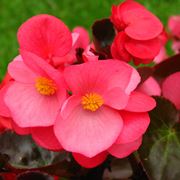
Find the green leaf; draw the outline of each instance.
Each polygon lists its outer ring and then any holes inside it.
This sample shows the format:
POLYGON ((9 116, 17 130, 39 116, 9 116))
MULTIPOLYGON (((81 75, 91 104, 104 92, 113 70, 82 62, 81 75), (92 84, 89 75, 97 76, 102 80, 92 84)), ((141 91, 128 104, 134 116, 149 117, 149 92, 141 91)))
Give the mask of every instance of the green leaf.
POLYGON ((180 123, 178 122, 179 118, 179 112, 171 102, 164 98, 160 97, 155 97, 157 104, 157 106, 154 110, 150 112, 151 123, 147 133, 145 134, 142 145, 139 151, 139 154, 143 164, 149 176, 154 180, 177 180, 180 176, 180 123))

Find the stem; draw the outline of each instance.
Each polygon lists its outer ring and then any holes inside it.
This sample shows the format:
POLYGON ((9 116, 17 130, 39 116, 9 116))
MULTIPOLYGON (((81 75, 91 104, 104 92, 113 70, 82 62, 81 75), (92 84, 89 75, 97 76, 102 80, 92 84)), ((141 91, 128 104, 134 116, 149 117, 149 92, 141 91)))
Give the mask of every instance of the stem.
POLYGON ((150 180, 150 179, 144 169, 140 161, 138 161, 134 154, 131 154, 128 158, 129 161, 131 165, 133 172, 133 174, 131 178, 134 180, 139 180, 141 179, 146 180, 150 180))

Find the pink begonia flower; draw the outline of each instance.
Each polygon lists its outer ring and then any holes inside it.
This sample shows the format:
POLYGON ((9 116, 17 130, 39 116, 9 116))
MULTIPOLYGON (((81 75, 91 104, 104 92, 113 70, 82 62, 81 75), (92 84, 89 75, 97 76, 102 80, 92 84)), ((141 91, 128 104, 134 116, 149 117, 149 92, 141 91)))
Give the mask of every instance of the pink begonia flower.
MULTIPOLYGON (((1 117, 0 115, 0 124, 3 124, 4 127, 10 129, 14 130, 17 134, 22 135, 24 135, 31 134, 33 139, 34 139, 37 144, 47 149, 56 151, 62 149, 62 147, 55 136, 53 131, 53 127, 52 126, 42 127, 33 127, 29 126, 23 128, 16 124, 19 124, 13 120, 10 116, 10 115, 9 111, 3 109, 7 108, 4 102, 1 106, 1 115, 5 115, 8 117, 1 117)), ((38 75, 37 71, 34 72, 29 70, 28 68, 24 63, 22 60, 21 56, 17 56, 14 60, 9 66, 10 72, 15 80, 15 83, 19 83, 18 82, 23 84, 23 81, 26 81, 26 87, 29 84, 28 79, 29 78, 29 81, 34 75, 34 77, 38 75), (29 77, 24 77, 25 76, 26 76, 29 75, 29 77), (14 68, 13 70, 10 68, 14 68)), ((57 106, 53 111, 55 110, 54 115, 55 116, 56 111, 58 111, 62 103, 63 93, 65 96, 65 93, 63 89, 62 91, 62 86, 58 91, 62 92, 62 95, 58 96, 59 100, 59 104, 57 106)), ((47 67, 43 66, 48 72, 43 72, 43 70, 39 69, 41 76, 43 73, 47 78, 47 73, 56 73, 54 70, 54 72, 49 69, 48 71, 48 65, 47 67)), ((32 57, 30 53, 23 52, 22 54, 27 57, 28 61, 30 56, 31 58, 31 63, 32 63, 34 55, 32 57)), ((3 82, 4 85, 8 83, 7 78, 11 80, 8 75, 3 82)), ((4 95, 5 97, 7 95, 3 92, 0 99, 4 99, 4 95)), ((59 73, 52 75, 55 76, 59 76, 59 77, 55 77, 61 79, 61 75, 60 77, 59 73)), ((24 116, 25 112, 22 112, 23 116, 22 118, 24 118, 24 116)), ((43 125, 39 121, 40 126, 44 126, 43 125)), ((35 85, 35 81, 34 83, 30 83, 30 84, 35 85)), ((52 109, 48 108, 47 112, 52 109)), ((8 86, 7 85, 6 90, 10 87, 8 86)), ((52 104, 50 102, 48 99, 48 103, 52 104)), ((29 108, 28 104, 27 106, 27 110, 29 108)), ((33 111, 29 113, 35 113, 33 111)), ((24 104, 21 100, 22 105, 24 104)), ((59 83, 59 79, 57 82, 59 83)), ((0 93, 1 95, 1 91, 0 89, 0 93)), ((16 93, 20 93, 22 92, 18 92, 16 93)), ((38 118, 37 116, 37 120, 39 120, 38 118)), ((38 101, 35 102, 38 103, 38 101)), ((17 110, 19 110, 18 107, 17 110)), ((45 63, 41 64, 42 65, 45 63)), ((46 98, 48 97, 43 97, 46 98)))
POLYGON ((14 82, 10 86, 7 91, 4 98, 5 102, 11 113, 12 118, 17 125, 24 128, 29 127, 43 127, 52 126, 60 109, 62 104, 66 98, 66 90, 64 80, 62 74, 51 66, 46 62, 42 59, 34 54, 26 51, 21 51, 22 58, 20 57, 16 58, 16 60, 10 63, 8 67, 8 72, 14 80, 14 82), (31 64, 31 69, 26 65, 27 64, 31 64))
POLYGON ((141 5, 136 2, 132 0, 126 0, 126 1, 117 6, 112 6, 112 14, 110 18, 112 22, 116 28, 118 32, 111 47, 111 51, 113 58, 119 59, 128 62, 133 58, 136 64, 145 63, 143 64, 150 63, 154 59, 159 52, 162 46, 160 41, 159 36, 163 31, 163 26, 159 19, 151 13, 141 5))
POLYGON ((64 72, 64 76, 67 84, 72 94, 65 102, 55 122, 54 127, 55 134, 60 143, 65 150, 75 153, 75 158, 80 164, 84 164, 85 167, 98 165, 103 160, 106 155, 102 152, 118 155, 119 146, 124 146, 124 150, 129 152, 119 152, 124 157, 128 155, 138 148, 141 143, 141 139, 140 139, 148 127, 150 120, 147 112, 155 107, 155 103, 154 99, 142 93, 133 91, 140 81, 140 76, 134 68, 124 62, 116 60, 107 60, 105 61, 94 61, 67 67, 64 72), (89 165, 83 161, 87 158, 90 163, 89 165), (90 159, 95 160, 94 164, 90 159))
MULTIPOLYGON (((62 57, 66 55, 71 50, 72 46, 72 38, 71 33, 64 23, 62 21, 55 17, 50 15, 42 14, 43 15, 38 15, 33 17, 29 19, 24 23, 21 26, 18 31, 18 41, 21 49, 31 52, 42 58, 52 65, 57 66, 62 64, 62 57)), ((64 62, 66 59, 65 57, 64 62)))
POLYGON ((180 109, 180 72, 175 72, 177 73, 172 74, 165 79, 162 84, 162 95, 166 98, 173 102, 178 110, 180 109))

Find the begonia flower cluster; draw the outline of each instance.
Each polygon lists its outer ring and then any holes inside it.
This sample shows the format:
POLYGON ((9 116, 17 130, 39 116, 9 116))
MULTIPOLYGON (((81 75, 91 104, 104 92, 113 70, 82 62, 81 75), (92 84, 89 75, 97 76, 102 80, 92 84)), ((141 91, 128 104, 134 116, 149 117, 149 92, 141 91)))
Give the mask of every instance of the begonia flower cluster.
POLYGON ((111 20, 115 27, 117 31, 117 33, 111 48, 113 58, 121 59, 127 62, 133 59, 135 64, 141 64, 139 63, 147 64, 153 61, 158 54, 161 48, 165 42, 163 41, 161 36, 164 36, 163 26, 159 19, 145 8, 145 7, 136 2, 132 0, 128 0, 116 6, 112 6, 111 20))
MULTIPOLYGON (((65 24, 59 19, 51 15, 43 14, 32 17, 22 24, 18 31, 17 36, 19 47, 19 55, 12 60, 8 66, 8 73, 0 88, 0 130, 7 128, 12 130, 21 135, 30 135, 37 144, 49 150, 70 152, 76 161, 81 165, 87 168, 91 168, 100 164, 110 155, 118 158, 122 158, 126 157, 138 149, 142 142, 143 135, 146 131, 150 122, 150 118, 148 114, 156 105, 155 100, 149 96, 150 94, 140 90, 138 85, 141 81, 140 76, 136 69, 127 63, 133 59, 135 63, 148 63, 154 60, 163 46, 160 36, 163 32, 163 27, 161 21, 141 5, 132 0, 128 0, 117 6, 112 6, 112 11, 111 20, 117 31, 116 36, 111 47, 112 59, 99 60, 98 55, 90 51, 94 46, 90 41, 87 31, 81 27, 77 27, 71 32, 65 24)), ((163 83, 163 92, 164 96, 170 96, 166 92, 171 77, 163 83)))

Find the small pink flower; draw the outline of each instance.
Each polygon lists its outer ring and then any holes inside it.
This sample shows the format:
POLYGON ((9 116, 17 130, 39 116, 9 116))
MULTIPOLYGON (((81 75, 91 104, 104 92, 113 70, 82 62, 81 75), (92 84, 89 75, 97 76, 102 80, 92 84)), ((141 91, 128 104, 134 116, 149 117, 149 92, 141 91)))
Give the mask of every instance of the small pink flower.
POLYGON ((173 102, 178 110, 179 108, 180 110, 180 72, 175 72, 177 73, 172 74, 165 79, 162 84, 162 95, 166 98, 173 102))
POLYGON ((11 112, 11 116, 17 125, 24 128, 31 127, 43 127, 52 126, 60 109, 62 104, 66 98, 66 91, 64 81, 61 73, 53 68, 47 63, 42 59, 34 54, 26 51, 21 51, 21 56, 22 54, 23 60, 19 55, 15 60, 9 64, 8 68, 8 72, 14 80, 8 89, 5 95, 4 99, 7 106, 11 112), (31 69, 24 63, 31 64, 32 69, 31 69))
POLYGON ((155 107, 155 101, 150 97, 141 93, 133 91, 141 80, 136 70, 127 64, 116 60, 107 60, 105 61, 96 61, 88 62, 83 64, 70 66, 66 68, 64 73, 65 79, 70 91, 72 92, 72 96, 66 100, 55 122, 54 128, 56 137, 65 150, 75 153, 73 155, 78 162, 86 167, 90 167, 95 166, 103 161, 108 153, 109 153, 117 157, 125 157, 137 149, 141 143, 141 139, 149 124, 150 119, 147 112, 155 107), (119 147, 123 147, 121 152, 119 151, 119 147), (88 162, 84 161, 88 158, 88 162))
POLYGON ((162 46, 159 37, 163 30, 163 26, 159 19, 151 13, 141 5, 136 2, 132 0, 127 0, 121 4, 117 6, 112 6, 112 11, 111 20, 118 32, 117 36, 116 36, 111 48, 112 57, 118 59, 129 62, 133 58, 136 64, 143 63, 145 64, 151 62, 154 58, 159 52, 162 46))
POLYGON ((51 64, 55 66, 57 66, 63 63, 62 61, 62 57, 64 56, 71 50, 72 46, 72 38, 71 33, 64 23, 62 21, 55 17, 50 15, 42 14, 43 15, 38 15, 31 18, 21 25, 21 26, 18 31, 18 41, 21 49, 31 52, 42 58, 51 64))

